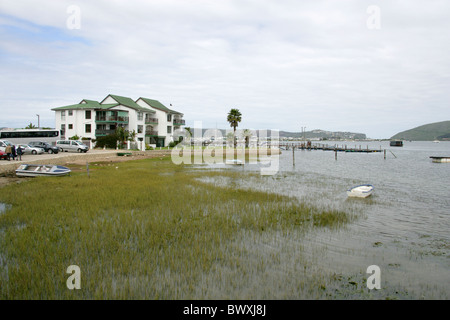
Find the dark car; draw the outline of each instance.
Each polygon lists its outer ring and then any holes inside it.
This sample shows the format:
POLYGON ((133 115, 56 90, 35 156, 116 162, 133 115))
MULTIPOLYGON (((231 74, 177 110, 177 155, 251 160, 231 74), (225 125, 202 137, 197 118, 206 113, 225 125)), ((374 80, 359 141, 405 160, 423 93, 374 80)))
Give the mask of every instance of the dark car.
POLYGON ((57 153, 59 152, 59 148, 50 144, 46 142, 38 141, 32 141, 34 142, 30 142, 29 145, 35 147, 39 147, 43 149, 44 149, 45 152, 52 153, 57 153))

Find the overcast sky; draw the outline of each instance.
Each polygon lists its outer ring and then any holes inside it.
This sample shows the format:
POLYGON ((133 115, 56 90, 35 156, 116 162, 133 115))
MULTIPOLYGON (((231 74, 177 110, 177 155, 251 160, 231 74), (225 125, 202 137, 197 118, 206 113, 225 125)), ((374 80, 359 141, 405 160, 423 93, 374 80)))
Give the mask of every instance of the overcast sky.
POLYGON ((359 132, 371 138, 388 138, 400 131, 433 122, 450 120, 450 1, 338 0, 321 1, 277 0, 160 0, 156 1, 94 0, 85 1, 21 0, 0 0, 0 127, 24 127, 30 123, 37 124, 38 113, 41 126, 55 127, 55 116, 51 108, 78 103, 83 99, 102 101, 109 93, 134 98, 145 97, 157 100, 183 113, 188 127, 201 120, 204 128, 227 128, 226 115, 231 108, 238 108, 243 116, 239 129, 275 129, 300 132, 301 128, 359 132))

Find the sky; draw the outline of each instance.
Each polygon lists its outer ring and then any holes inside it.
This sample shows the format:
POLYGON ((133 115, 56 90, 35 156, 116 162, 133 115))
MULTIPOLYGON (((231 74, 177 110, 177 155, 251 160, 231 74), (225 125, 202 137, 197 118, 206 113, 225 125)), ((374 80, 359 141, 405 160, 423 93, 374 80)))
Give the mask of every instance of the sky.
POLYGON ((274 129, 296 132, 315 129, 364 133, 370 138, 388 138, 399 132, 429 123, 450 120, 450 1, 444 0, 320 0, 310 1, 288 0, 103 0, 0 0, 0 127, 21 128, 31 123, 49 127, 55 127, 55 115, 51 108, 79 103, 83 99, 102 101, 109 93, 137 99, 143 97, 158 100, 165 105, 184 114, 187 126, 193 126, 195 121, 201 121, 203 128, 230 128, 226 118, 230 108, 239 109, 242 114, 241 129, 274 129))

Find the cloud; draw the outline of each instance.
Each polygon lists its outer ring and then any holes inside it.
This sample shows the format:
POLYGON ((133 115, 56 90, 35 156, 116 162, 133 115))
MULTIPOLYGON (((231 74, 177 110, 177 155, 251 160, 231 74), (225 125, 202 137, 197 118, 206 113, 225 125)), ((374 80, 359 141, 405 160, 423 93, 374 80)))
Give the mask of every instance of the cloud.
POLYGON ((367 27, 369 1, 239 1, 235 0, 159 1, 18 1, 4 0, 0 5, 0 66, 3 71, 0 80, 2 109, 11 110, 0 122, 0 126, 23 126, 30 122, 37 111, 43 114, 41 121, 54 126, 52 107, 79 102, 83 98, 100 100, 110 93, 134 97, 145 96, 159 100, 183 112, 188 124, 201 120, 205 127, 227 127, 226 114, 230 108, 239 108, 243 114, 242 128, 276 128, 289 131, 299 131, 302 126, 312 129, 349 130, 365 133, 372 137, 388 137, 399 131, 426 123, 450 119, 448 86, 450 73, 448 54, 450 26, 446 14, 450 8, 446 1, 433 1, 425 5, 419 1, 378 1, 382 29, 370 31, 367 27), (66 22, 70 15, 66 10, 72 4, 80 7, 80 29, 68 29, 66 22), (26 123, 14 110, 32 117, 26 123))

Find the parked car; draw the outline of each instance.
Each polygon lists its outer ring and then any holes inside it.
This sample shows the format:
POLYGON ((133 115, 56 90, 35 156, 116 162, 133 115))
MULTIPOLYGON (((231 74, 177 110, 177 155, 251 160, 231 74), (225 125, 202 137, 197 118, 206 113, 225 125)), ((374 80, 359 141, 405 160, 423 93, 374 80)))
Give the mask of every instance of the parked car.
POLYGON ((13 145, 10 141, 6 140, 0 140, 0 151, 3 151, 4 152, 7 145, 11 145, 11 146, 13 145))
POLYGON ((59 148, 57 146, 53 146, 50 144, 46 142, 40 141, 34 141, 27 144, 31 146, 43 148, 45 152, 52 153, 57 153, 59 152, 59 148))
POLYGON ((22 150, 23 154, 40 154, 44 153, 44 149, 39 147, 31 146, 27 144, 18 144, 20 145, 16 145, 16 150, 19 146, 22 150))
POLYGON ((0 161, 1 159, 8 160, 8 157, 6 153, 2 151, 0 151, 0 161))
POLYGON ((57 140, 56 145, 59 149, 62 152, 66 152, 70 151, 77 152, 82 152, 86 153, 89 149, 89 147, 84 144, 80 141, 76 140, 57 140))

